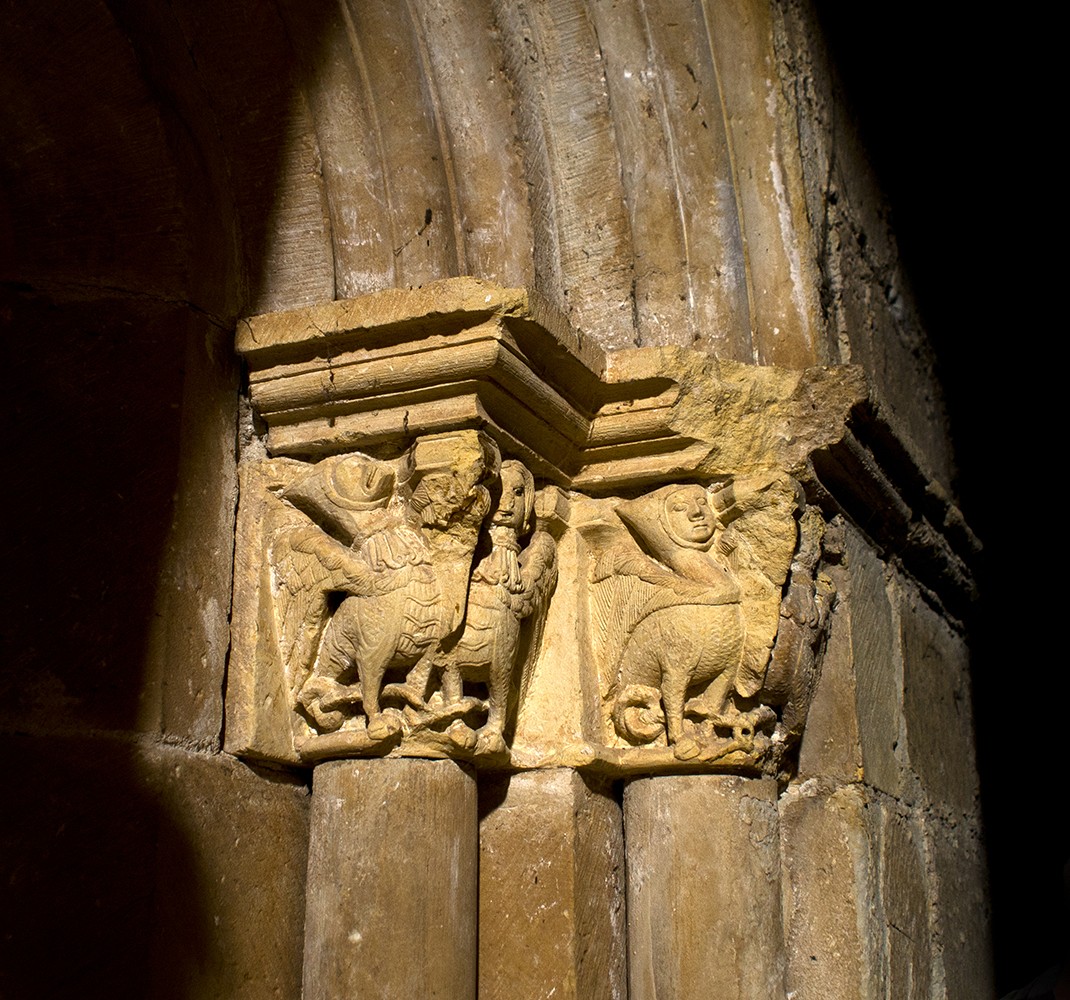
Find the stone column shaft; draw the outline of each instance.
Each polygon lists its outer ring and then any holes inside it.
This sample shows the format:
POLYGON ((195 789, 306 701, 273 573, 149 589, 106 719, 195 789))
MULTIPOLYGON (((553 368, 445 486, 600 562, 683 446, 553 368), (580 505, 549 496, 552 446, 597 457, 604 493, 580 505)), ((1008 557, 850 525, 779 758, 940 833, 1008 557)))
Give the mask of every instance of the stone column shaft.
POLYGON ((479 985, 479 1000, 622 1000, 625 995, 624 852, 621 809, 608 790, 569 769, 522 772, 508 776, 489 776, 481 781, 479 985))
POLYGON ((629 1000, 773 1000, 784 996, 784 960, 780 902, 778 826, 775 781, 722 775, 660 776, 634 779, 626 786, 624 808, 627 849, 629 1000))
POLYGON ((454 762, 413 759, 339 760, 319 765, 314 772, 306 907, 303 1000, 419 997, 428 1000, 474 1000, 476 993, 476 934, 478 863, 477 789, 472 775, 454 762))

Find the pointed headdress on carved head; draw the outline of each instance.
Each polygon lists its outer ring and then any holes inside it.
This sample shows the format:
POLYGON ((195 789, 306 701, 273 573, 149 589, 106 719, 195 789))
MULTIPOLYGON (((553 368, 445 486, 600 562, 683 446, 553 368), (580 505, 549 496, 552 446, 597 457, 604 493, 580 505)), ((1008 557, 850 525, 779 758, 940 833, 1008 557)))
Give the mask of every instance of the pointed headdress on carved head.
POLYGON ((663 487, 642 497, 621 503, 617 508, 617 513, 648 552, 661 561, 671 565, 673 554, 681 547, 706 552, 712 545, 718 521, 704 487, 697 484, 674 485, 663 487))
POLYGON ((282 496, 339 540, 348 545, 366 533, 370 512, 385 508, 392 494, 395 482, 394 470, 386 465, 359 453, 329 457, 314 465, 310 471, 287 488, 282 496))

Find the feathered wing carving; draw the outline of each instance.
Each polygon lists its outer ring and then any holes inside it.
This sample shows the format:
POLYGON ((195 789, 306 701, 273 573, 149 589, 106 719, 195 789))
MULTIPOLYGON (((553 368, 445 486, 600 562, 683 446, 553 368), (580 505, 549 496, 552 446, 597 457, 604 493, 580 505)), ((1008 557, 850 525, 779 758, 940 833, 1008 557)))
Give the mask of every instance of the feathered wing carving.
POLYGON ((377 721, 379 691, 384 673, 394 663, 412 664, 440 634, 439 597, 426 539, 393 489, 396 481, 393 469, 363 455, 334 456, 319 463, 280 493, 274 512, 277 524, 271 539, 270 558, 279 644, 294 707, 322 732, 339 728, 361 701, 371 722, 377 721))
POLYGON ((725 561, 739 582, 747 623, 747 633, 736 686, 741 697, 754 697, 761 690, 780 622, 780 608, 785 585, 797 545, 798 535, 796 515, 804 504, 800 485, 783 474, 739 480, 712 498, 716 507, 721 500, 725 504, 719 515, 726 526, 717 539, 716 548, 725 554, 725 561))
POLYGON ((523 544, 533 522, 535 494, 533 475, 518 460, 501 461, 495 445, 476 434, 464 433, 419 439, 396 467, 358 454, 333 456, 310 467, 268 502, 274 521, 265 532, 279 654, 284 664, 293 707, 317 736, 345 729, 363 750, 400 734, 402 739, 426 733, 437 748, 439 734, 465 751, 504 752, 503 731, 518 650, 537 646, 543 618, 556 578, 556 542, 540 528, 523 544), (488 701, 464 693, 463 680, 488 684, 488 701), (488 717, 478 735, 467 723, 484 710, 488 717), (486 552, 473 573, 472 560, 478 543, 486 552))
MULTIPOLYGON (((594 555, 590 570, 591 641, 600 676, 604 720, 631 743, 649 743, 664 735, 678 757, 689 758, 701 749, 684 731, 684 713, 702 718, 712 738, 714 725, 749 731, 753 721, 735 699, 751 700, 761 691, 780 620, 781 599, 797 538, 795 515, 801 500, 797 483, 784 476, 772 475, 742 480, 712 492, 696 484, 669 485, 614 508, 623 525, 603 523, 586 531, 594 555)), ((773 713, 755 709, 764 719, 773 713)))
POLYGON ((619 734, 636 742, 648 742, 665 731, 671 744, 681 741, 684 704, 694 687, 715 682, 717 690, 710 699, 709 714, 719 713, 726 693, 734 689, 745 632, 736 590, 688 580, 664 567, 623 540, 600 555, 592 567, 591 590, 594 653, 602 669, 603 710, 619 734))
POLYGON ((329 594, 342 591, 355 595, 375 593, 376 575, 363 558, 332 538, 315 525, 295 523, 284 515, 278 519, 285 521, 276 530, 270 546, 270 560, 278 626, 280 651, 293 698, 297 696, 312 671, 324 630, 330 617, 329 594))

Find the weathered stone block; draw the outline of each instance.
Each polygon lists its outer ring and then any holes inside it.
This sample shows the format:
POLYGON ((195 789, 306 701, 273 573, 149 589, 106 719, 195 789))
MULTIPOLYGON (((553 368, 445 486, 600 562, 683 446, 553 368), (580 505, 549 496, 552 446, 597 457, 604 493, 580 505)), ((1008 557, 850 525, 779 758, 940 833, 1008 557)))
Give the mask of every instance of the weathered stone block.
POLYGON ((937 885, 936 912, 936 943, 942 954, 947 1000, 964 1000, 997 995, 993 976, 990 916, 986 887, 984 852, 977 829, 971 825, 959 824, 952 828, 933 820, 927 827, 937 885))
POLYGON ((881 895, 885 928, 883 951, 887 970, 887 995, 904 1000, 929 1000, 933 975, 930 916, 931 906, 931 888, 927 878, 921 830, 916 821, 905 818, 888 807, 870 808, 880 826, 881 895))
POLYGON ((868 1000, 879 996, 882 928, 878 908, 878 877, 875 847, 870 841, 865 819, 866 793, 861 785, 834 788, 811 781, 786 792, 780 801, 788 996, 826 1000, 868 1000))
MULTIPOLYGON (((852 620, 847 602, 842 602, 831 617, 831 626, 821 670, 800 746, 798 772, 801 779, 820 776, 846 782, 858 781, 863 775, 862 754, 858 726, 855 680, 853 657, 852 620)), ((845 569, 837 568, 834 577, 836 588, 842 594, 847 593, 845 569)))
POLYGON ((860 739, 865 781, 888 794, 898 795, 901 783, 901 775, 897 752, 900 737, 901 687, 896 658, 895 634, 882 565, 868 545, 854 530, 847 531, 847 552, 851 583, 850 602, 851 639, 854 661, 858 728, 860 739))
POLYGON ((725 1000, 767 1000, 784 995, 784 959, 781 915, 779 839, 775 780, 716 775, 704 776, 661 776, 632 780, 625 789, 625 837, 627 845, 629 984, 630 1000, 688 1000, 712 996, 725 1000))
POLYGON ((340 997, 427 998, 431 1000, 474 1000, 476 989, 476 930, 478 875, 478 828, 475 779, 454 762, 412 759, 335 761, 319 765, 314 772, 310 834, 303 990, 304 1000, 335 1000, 340 997))
POLYGON ((904 591, 900 601, 904 680, 904 710, 909 760, 930 799, 963 813, 973 812, 979 790, 974 757, 972 714, 968 672, 968 652, 962 639, 953 633, 942 619, 914 591, 904 591))
POLYGON ((479 997, 484 1000, 620 1000, 625 996, 624 851, 621 810, 605 785, 592 784, 572 770, 556 769, 520 773, 481 781, 480 866, 479 997))
POLYGON ((258 1000, 264 996, 291 997, 299 995, 308 797, 305 788, 282 775, 260 776, 231 758, 108 738, 55 739, 4 737, 4 755, 24 763, 10 774, 6 791, 17 807, 7 810, 0 840, 0 878, 5 886, 5 905, 0 910, 0 995, 13 997, 96 996, 196 997, 208 1000, 258 1000))
POLYGON ((298 996, 301 978, 301 930, 304 919, 309 797, 305 785, 281 773, 255 772, 229 756, 192 754, 173 748, 157 747, 139 754, 137 770, 155 791, 161 819, 155 857, 156 886, 151 953, 151 997, 197 997, 206 1000, 258 1000, 266 996, 298 996))

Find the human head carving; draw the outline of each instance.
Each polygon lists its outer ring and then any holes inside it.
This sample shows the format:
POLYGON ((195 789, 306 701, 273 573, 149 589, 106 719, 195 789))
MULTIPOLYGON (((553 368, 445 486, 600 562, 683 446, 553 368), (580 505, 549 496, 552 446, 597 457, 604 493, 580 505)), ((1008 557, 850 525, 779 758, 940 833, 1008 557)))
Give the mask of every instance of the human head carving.
POLYGON ((642 497, 620 503, 616 512, 649 553, 669 565, 674 565, 675 556, 681 549, 707 552, 712 545, 718 522, 704 487, 698 484, 668 485, 642 497))
POLYGON ((705 489, 696 483, 680 487, 665 494, 660 514, 662 525, 672 540, 684 547, 706 549, 711 540, 718 524, 705 489))
POLYGON ((492 524, 511 527, 519 534, 524 534, 530 526, 534 509, 535 497, 534 477, 522 462, 515 460, 506 460, 501 463, 500 478, 501 495, 495 511, 492 516, 492 524))

